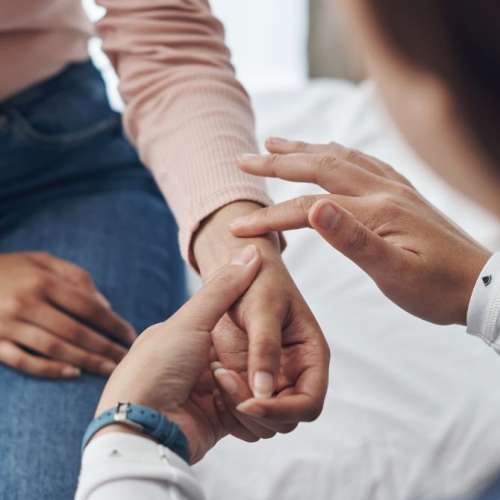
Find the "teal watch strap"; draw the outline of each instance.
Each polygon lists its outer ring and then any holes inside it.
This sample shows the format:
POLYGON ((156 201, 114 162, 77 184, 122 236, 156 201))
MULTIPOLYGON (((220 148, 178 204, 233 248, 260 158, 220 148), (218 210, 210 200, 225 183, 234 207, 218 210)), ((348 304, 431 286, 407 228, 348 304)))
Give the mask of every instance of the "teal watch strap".
POLYGON ((117 406, 104 412, 90 423, 86 431, 82 441, 82 452, 92 437, 101 429, 107 426, 115 424, 121 424, 132 428, 152 437, 161 444, 173 451, 189 464, 189 452, 187 438, 178 426, 166 418, 162 413, 150 408, 144 406, 119 402, 117 406))

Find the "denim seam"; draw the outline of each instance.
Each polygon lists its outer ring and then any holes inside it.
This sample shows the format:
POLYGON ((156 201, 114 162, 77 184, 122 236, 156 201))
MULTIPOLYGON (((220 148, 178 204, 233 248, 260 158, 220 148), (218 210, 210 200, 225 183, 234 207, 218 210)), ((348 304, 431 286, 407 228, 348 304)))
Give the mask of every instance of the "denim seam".
POLYGON ((13 119, 11 131, 20 133, 25 138, 34 141, 39 145, 52 146, 71 146, 83 141, 87 140, 103 132, 119 125, 121 121, 121 117, 117 114, 81 131, 64 133, 51 135, 38 132, 21 113, 16 110, 10 110, 9 113, 13 119))

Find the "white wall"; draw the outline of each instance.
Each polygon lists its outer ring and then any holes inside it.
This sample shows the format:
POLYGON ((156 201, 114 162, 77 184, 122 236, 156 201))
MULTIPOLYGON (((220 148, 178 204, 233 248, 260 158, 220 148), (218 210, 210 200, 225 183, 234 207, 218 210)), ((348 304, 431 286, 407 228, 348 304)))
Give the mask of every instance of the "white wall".
MULTIPOLYGON (((274 88, 292 88, 303 83, 307 75, 307 0, 210 0, 214 11, 223 22, 226 28, 226 41, 232 52, 238 76, 250 91, 255 91, 274 88)), ((116 107, 120 107, 120 102, 116 89, 116 78, 99 48, 100 42, 94 39, 91 43, 91 52, 96 63, 104 72, 109 85, 111 99, 116 107)), ((81 0, 94 21, 102 15, 103 9, 96 7, 94 0, 81 0)))
POLYGON ((227 42, 232 51, 239 78, 249 87, 253 89, 296 86, 305 80, 307 73, 307 0, 212 0, 212 6, 215 12, 224 23, 226 28, 227 42))

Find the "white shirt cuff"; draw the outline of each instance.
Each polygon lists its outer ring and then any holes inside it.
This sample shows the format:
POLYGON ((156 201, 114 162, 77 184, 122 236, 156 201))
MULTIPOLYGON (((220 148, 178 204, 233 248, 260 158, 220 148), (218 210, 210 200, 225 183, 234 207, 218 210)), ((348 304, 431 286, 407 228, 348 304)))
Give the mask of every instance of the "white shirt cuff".
MULTIPOLYGON (((145 482, 163 483, 165 491, 175 488, 181 494, 175 498, 194 500, 203 500, 204 496, 201 487, 192 473, 188 464, 169 449, 150 440, 136 435, 121 433, 110 433, 94 439, 89 444, 84 451, 76 500, 85 500, 91 497, 101 489, 108 491, 110 484, 118 493, 120 486, 120 481, 130 484, 130 480, 140 481, 143 486, 145 482)), ((137 498, 123 494, 116 498, 137 498)), ((167 494, 162 498, 171 498, 167 494)))
POLYGON ((473 290, 469 304, 467 314, 467 332, 481 338, 498 352, 500 353, 500 252, 492 255, 480 273, 473 290))

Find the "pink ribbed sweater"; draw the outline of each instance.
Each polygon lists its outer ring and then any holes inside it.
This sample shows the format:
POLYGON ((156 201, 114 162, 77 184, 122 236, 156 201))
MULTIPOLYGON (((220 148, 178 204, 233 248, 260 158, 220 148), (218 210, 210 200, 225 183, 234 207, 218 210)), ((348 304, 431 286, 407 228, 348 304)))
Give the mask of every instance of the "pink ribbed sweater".
MULTIPOLYGON (((124 115, 125 128, 131 140, 136 146, 144 163, 150 167, 179 224, 181 247, 185 258, 189 255, 191 237, 203 219, 218 208, 237 200, 251 200, 263 204, 269 204, 262 182, 239 171, 235 161, 238 154, 255 151, 254 120, 247 94, 235 78, 229 52, 224 43, 223 26, 212 16, 207 0, 96 0, 108 11, 96 29, 103 40, 103 47, 120 77, 120 92, 126 104, 124 115)), ((87 18, 79 0, 0 0, 0 99, 54 74, 68 63, 88 58, 87 43, 93 32, 93 27, 87 18)))

